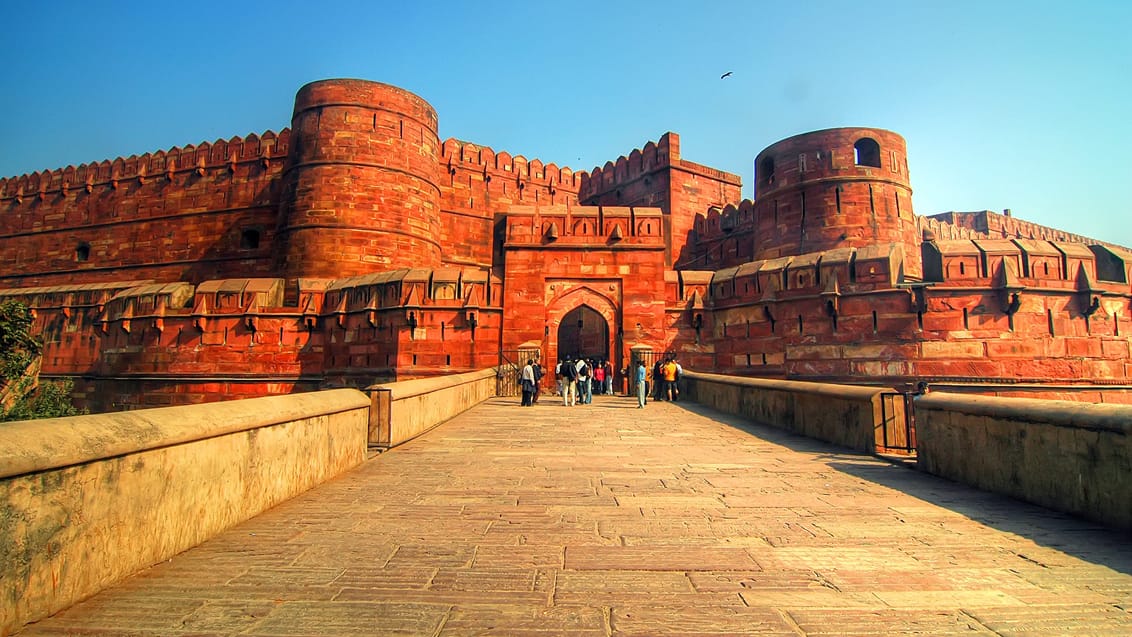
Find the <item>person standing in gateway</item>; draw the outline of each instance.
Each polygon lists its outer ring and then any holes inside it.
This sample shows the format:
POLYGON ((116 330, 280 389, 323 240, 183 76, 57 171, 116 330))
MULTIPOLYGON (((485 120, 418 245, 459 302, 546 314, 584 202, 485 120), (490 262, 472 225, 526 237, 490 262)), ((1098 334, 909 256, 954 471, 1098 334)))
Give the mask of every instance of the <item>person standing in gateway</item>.
POLYGON ((661 367, 661 373, 663 378, 663 382, 661 386, 661 395, 663 399, 671 402, 676 399, 677 391, 676 387, 677 367, 674 358, 669 357, 661 367))
POLYGON ((536 380, 532 359, 528 359, 525 366, 522 368, 520 377, 521 379, 522 397, 521 406, 533 406, 532 398, 534 393, 536 380))
POLYGON ((643 360, 638 360, 636 372, 638 408, 643 408, 646 403, 646 381, 647 371, 643 360))
POLYGON ((565 358, 562 364, 561 368, 563 387, 562 397, 564 406, 572 406, 576 404, 576 381, 577 373, 573 361, 569 358, 565 358))

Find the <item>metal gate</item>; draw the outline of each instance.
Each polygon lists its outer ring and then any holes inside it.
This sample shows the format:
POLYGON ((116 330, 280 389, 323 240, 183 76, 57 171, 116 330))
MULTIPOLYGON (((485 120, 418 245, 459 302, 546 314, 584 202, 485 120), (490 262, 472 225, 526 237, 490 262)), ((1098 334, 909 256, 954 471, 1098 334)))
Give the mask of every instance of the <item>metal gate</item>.
POLYGON ((892 453, 904 455, 914 455, 916 450, 915 424, 913 398, 915 394, 911 392, 886 392, 881 395, 881 411, 882 421, 879 426, 875 440, 878 453, 892 453))
POLYGON ((637 396, 637 374, 636 369, 638 361, 643 361, 646 369, 646 381, 647 395, 650 401, 655 393, 657 387, 654 377, 654 369, 655 365, 658 360, 663 361, 669 356, 670 352, 657 352, 650 350, 634 352, 627 370, 627 375, 629 386, 629 396, 637 396))
MULTIPOLYGON (((521 395, 521 371, 527 360, 541 361, 540 350, 523 348, 515 350, 499 350, 499 362, 496 369, 497 383, 496 395, 509 397, 521 395)), ((544 379, 547 371, 544 369, 544 379)))

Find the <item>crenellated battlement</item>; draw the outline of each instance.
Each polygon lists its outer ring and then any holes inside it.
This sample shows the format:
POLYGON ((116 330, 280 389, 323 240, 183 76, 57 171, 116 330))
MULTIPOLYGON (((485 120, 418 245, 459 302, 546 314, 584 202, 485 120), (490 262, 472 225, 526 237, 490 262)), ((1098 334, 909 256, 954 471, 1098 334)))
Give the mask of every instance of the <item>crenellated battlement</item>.
POLYGON ((712 206, 705 212, 697 213, 693 226, 698 240, 703 241, 716 241, 722 237, 731 235, 739 231, 749 231, 754 230, 756 221, 756 209, 755 202, 749 199, 745 199, 736 204, 728 204, 722 207, 712 206))
POLYGON ((529 182, 545 186, 560 187, 573 192, 578 190, 581 176, 586 173, 579 173, 567 167, 560 167, 553 163, 545 164, 539 159, 528 159, 522 155, 513 155, 505 151, 496 151, 489 147, 449 137, 441 146, 440 164, 453 175, 457 169, 481 173, 485 180, 504 178, 517 183, 529 182))
POLYGON ((1034 240, 1114 246, 1114 244, 1042 225, 1014 217, 1009 210, 999 213, 988 210, 961 212, 954 211, 928 216, 925 220, 945 222, 957 228, 971 231, 970 238, 979 238, 1030 239, 1034 240))
POLYGON ((28 198, 37 197, 42 199, 49 194, 64 194, 77 190, 85 190, 89 193, 96 186, 110 186, 115 189, 121 181, 137 180, 143 183, 147 180, 160 178, 171 179, 175 176, 190 173, 199 175, 218 170, 235 171, 237 166, 251 162, 281 162, 287 158, 291 130, 285 127, 278 134, 270 130, 260 135, 253 133, 243 137, 236 136, 228 140, 219 139, 211 143, 207 142, 148 153, 83 164, 0 179, 0 200, 14 199, 19 203, 28 198))
POLYGON ((669 132, 661 136, 657 142, 649 141, 640 149, 634 149, 627 157, 623 155, 612 161, 608 161, 601 167, 596 166, 588 173, 582 173, 579 190, 579 199, 585 199, 599 195, 616 187, 643 177, 660 169, 671 166, 673 162, 679 159, 679 135, 669 132))

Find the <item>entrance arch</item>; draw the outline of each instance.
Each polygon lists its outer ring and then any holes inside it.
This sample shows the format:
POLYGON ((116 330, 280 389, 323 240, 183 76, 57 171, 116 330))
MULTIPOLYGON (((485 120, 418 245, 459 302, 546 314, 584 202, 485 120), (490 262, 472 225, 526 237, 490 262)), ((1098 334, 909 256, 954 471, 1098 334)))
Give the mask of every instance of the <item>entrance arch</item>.
POLYGON ((559 324, 557 335, 557 342, 559 357, 568 356, 573 359, 580 358, 606 360, 610 359, 610 328, 608 323, 600 313, 586 305, 580 305, 564 315, 559 324))
POLYGON ((599 358, 610 361, 616 376, 624 365, 620 337, 620 311, 615 302, 607 296, 585 285, 580 285, 551 300, 547 306, 546 350, 554 361, 567 357, 580 356, 599 358))

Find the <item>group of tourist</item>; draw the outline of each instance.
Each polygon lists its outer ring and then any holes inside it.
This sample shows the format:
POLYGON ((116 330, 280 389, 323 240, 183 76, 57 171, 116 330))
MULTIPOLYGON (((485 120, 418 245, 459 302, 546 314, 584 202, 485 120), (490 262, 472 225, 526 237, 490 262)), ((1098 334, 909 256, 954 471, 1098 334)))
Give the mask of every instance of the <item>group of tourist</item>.
POLYGON ((673 355, 663 359, 659 359, 654 366, 653 376, 655 388, 654 398, 658 400, 678 401, 679 397, 679 382, 683 373, 682 367, 673 355))
MULTIPOLYGON (((555 367, 556 393, 562 397, 564 406, 592 403, 594 393, 613 395, 613 370, 610 361, 568 357, 559 361, 555 367)), ((654 400, 678 401, 680 396, 679 382, 684 369, 673 355, 657 360, 652 371, 653 384, 650 391, 648 380, 648 371, 643 360, 637 360, 631 372, 636 381, 638 408, 643 408, 647 402, 647 396, 651 393, 654 400)), ((528 359, 520 374, 523 406, 532 406, 538 402, 543 369, 536 360, 528 359)))
POLYGON ((555 369, 557 393, 562 396, 564 406, 592 403, 593 393, 613 395, 613 371, 610 361, 580 358, 574 359, 568 357, 559 361, 555 369))
MULTIPOLYGON (((679 401, 679 382, 683 373, 683 368, 673 355, 659 360, 654 364, 652 394, 654 400, 679 401)), ((636 364, 635 373, 638 403, 638 408, 643 408, 647 403, 649 388, 647 380, 648 374, 644 361, 639 359, 636 364)))

